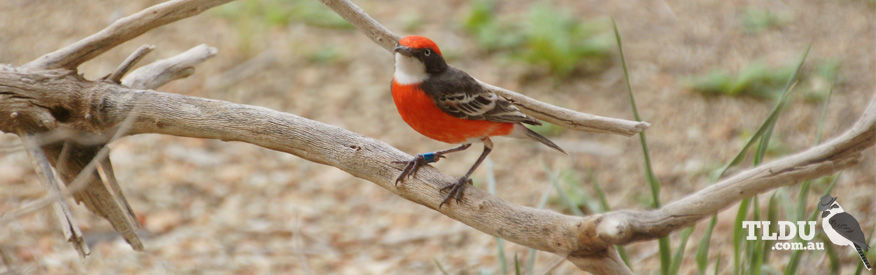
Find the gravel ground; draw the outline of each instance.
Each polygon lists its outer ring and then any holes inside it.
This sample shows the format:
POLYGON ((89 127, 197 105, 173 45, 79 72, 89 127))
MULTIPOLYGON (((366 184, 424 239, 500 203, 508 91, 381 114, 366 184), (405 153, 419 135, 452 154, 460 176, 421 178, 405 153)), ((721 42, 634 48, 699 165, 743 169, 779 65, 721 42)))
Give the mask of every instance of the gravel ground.
MULTIPOLYGON (((111 144, 116 174, 143 225, 144 252, 134 252, 114 234, 109 225, 80 206, 73 209, 94 253, 83 261, 63 239, 47 210, 0 228, 0 247, 11 259, 0 272, 14 268, 25 273, 303 273, 330 274, 437 273, 436 260, 451 273, 498 272, 495 239, 336 169, 244 143, 139 134, 111 144)), ((876 89, 876 10, 872 1, 577 1, 557 0, 552 2, 581 18, 615 17, 622 34, 641 117, 653 124, 647 133, 656 175, 663 183, 661 199, 669 202, 708 185, 708 173, 733 157, 748 136, 765 118, 773 102, 749 97, 706 97, 682 86, 684 77, 720 67, 734 72, 758 59, 772 65, 792 64, 811 41, 812 48, 807 65, 823 60, 840 60, 842 81, 837 85, 824 122, 825 137, 832 137, 852 124, 876 89), (791 19, 786 25, 754 34, 744 32, 740 26, 741 14, 749 8, 780 11, 791 19)), ((101 55, 79 68, 89 80, 104 76, 141 44, 154 44, 158 48, 142 62, 168 57, 204 42, 219 49, 219 55, 200 66, 192 77, 166 85, 162 91, 262 106, 333 124, 389 143, 411 154, 448 147, 414 133, 397 115, 388 90, 393 65, 391 57, 355 30, 328 29, 300 24, 255 27, 228 18, 217 11, 210 12, 157 29, 101 55), (327 48, 338 54, 330 63, 313 58, 327 48)), ((457 23, 470 5, 465 1, 357 1, 371 15, 399 33, 415 18, 423 22, 415 32, 435 39, 454 64, 481 79, 561 106, 607 116, 632 118, 618 64, 600 73, 580 74, 561 81, 547 77, 531 77, 533 69, 497 54, 485 54, 457 23)), ((498 197, 532 207, 550 186, 545 168, 591 174, 594 180, 581 182, 587 190, 594 181, 602 186, 613 209, 646 209, 649 199, 638 139, 567 131, 552 138, 573 153, 567 157, 531 142, 498 138, 491 160, 495 165, 498 197)), ((110 22, 160 1, 48 1, 8 0, 0 4, 0 63, 21 64, 101 29, 110 22)), ((873 148, 865 151, 861 164, 842 173, 834 192, 867 232, 876 226, 876 202, 876 155, 873 148)), ((44 195, 25 152, 0 153, 0 213, 8 212, 44 195)), ((785 154, 812 146, 820 107, 797 96, 780 116, 773 138, 785 154)), ((722 212, 711 241, 712 261, 722 256, 723 274, 730 271, 734 206, 722 212)), ((627 245, 636 274, 654 274, 660 269, 656 241, 627 245)), ((436 165, 447 174, 462 174, 480 150, 469 150, 436 165)), ((805 254, 800 273, 823 274, 829 266, 823 252, 805 254)), ((497 16, 512 19, 526 13, 529 3, 500 3, 497 16)), ((547 270, 559 256, 538 252, 535 271, 547 270)), ((774 252, 766 264, 779 270, 787 263, 790 252, 774 252)), ((506 256, 528 259, 528 248, 505 242, 506 256)), ((858 258, 844 249, 839 253, 845 273, 853 267, 858 258)), ((699 223, 685 254, 693 255, 706 223, 699 223)), ((579 271, 571 264, 563 261, 552 273, 573 274, 579 271)), ((684 274, 696 272, 693 256, 687 257, 680 271, 684 274)), ((0 135, 1 146, 19 144, 15 135, 0 135)), ((487 168, 476 171, 475 181, 484 182, 487 168)), ((817 191, 808 196, 810 210, 816 207, 817 191)), ((554 200, 547 206, 561 212, 564 206, 554 200)), ((797 187, 785 189, 795 199, 797 187)))

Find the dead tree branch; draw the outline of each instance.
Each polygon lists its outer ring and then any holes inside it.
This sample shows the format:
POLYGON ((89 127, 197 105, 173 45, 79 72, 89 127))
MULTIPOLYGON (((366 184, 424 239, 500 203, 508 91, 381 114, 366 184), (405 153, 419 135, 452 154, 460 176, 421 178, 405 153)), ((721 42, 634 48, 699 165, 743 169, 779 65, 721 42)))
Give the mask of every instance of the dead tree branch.
POLYGON ((230 0, 173 0, 158 4, 129 16, 119 19, 106 28, 73 44, 42 56, 22 67, 33 69, 75 69, 79 65, 113 48, 118 45, 157 27, 199 14, 207 9, 232 1, 230 0))
MULTIPOLYGON (((108 220, 116 231, 136 250, 143 250, 142 244, 134 230, 139 227, 132 211, 121 191, 115 178, 109 157, 98 157, 101 152, 106 153, 105 143, 80 144, 74 139, 65 139, 57 143, 47 144, 41 146, 49 160, 63 180, 69 184, 68 190, 78 202, 83 203, 91 211, 108 220)), ((153 6, 135 14, 118 20, 102 30, 73 44, 45 55, 19 68, 2 67, 3 70, 42 72, 51 75, 76 74, 76 66, 114 47, 154 28, 201 13, 205 10, 231 0, 173 0, 153 6)), ((35 98, 19 97, 14 92, 0 91, 0 96, 6 95, 13 104, 34 104, 45 111, 37 117, 28 117, 34 113, 11 111, 8 116, 14 121, 21 114, 30 125, 13 128, 20 133, 38 135, 60 129, 73 129, 87 136, 100 136, 107 141, 107 129, 89 128, 86 122, 94 118, 93 113, 77 113, 75 117, 71 117, 72 110, 77 109, 82 102, 66 102, 62 104, 40 105, 35 98)), ((146 47, 139 49, 123 62, 115 72, 107 78, 115 84, 135 62, 150 50, 146 47)), ((160 85, 177 78, 187 76, 171 69, 172 73, 145 80, 147 85, 160 85)), ((46 197, 24 209, 12 213, 13 217, 31 212, 60 199, 46 197)), ((198 61, 178 67, 183 71, 192 72, 190 66, 198 61)), ((9 215, 5 215, 0 221, 10 219, 9 215)), ((67 93, 65 89, 58 93, 67 93)), ((0 89, 5 84, 0 82, 0 89)))
MULTIPOLYGON (((223 1, 177 0, 157 5, 118 21, 106 29, 71 46, 47 55, 21 68, 0 66, 0 131, 25 135, 65 129, 107 137, 112 133, 138 134, 151 133, 244 142, 298 156, 311 161, 336 167, 352 175, 372 182, 402 197, 430 208, 488 234, 526 246, 562 255, 582 269, 598 273, 629 273, 611 246, 662 237, 731 205, 740 199, 781 186, 829 174, 855 164, 862 151, 876 143, 876 96, 857 122, 846 132, 823 144, 742 172, 656 210, 636 211, 616 211, 584 217, 573 216, 512 204, 474 188, 468 190, 463 201, 438 209, 443 197, 439 189, 456 180, 428 166, 421 169, 416 178, 398 186, 393 183, 402 167, 392 162, 408 160, 411 156, 383 142, 327 124, 261 107, 123 86, 107 81, 88 81, 74 72, 77 65, 149 29, 196 14, 223 1)), ((65 149, 54 148, 56 155, 46 149, 49 161, 61 159, 61 165, 53 163, 64 181, 78 183, 78 177, 93 177, 94 159, 101 159, 107 152, 103 145, 101 150, 83 146, 64 154, 65 149), (89 159, 69 169, 64 167, 65 154, 78 161, 89 159)), ((647 124, 602 118, 596 118, 606 124, 600 126, 583 120, 578 127, 567 119, 581 113, 564 113, 536 104, 525 98, 516 102, 552 117, 561 125, 578 129, 593 128, 614 133, 631 134, 645 128, 647 124)), ((347 0, 322 0, 356 25, 385 49, 392 45, 396 37, 347 0)), ((100 190, 111 200, 117 188, 100 190)), ((111 208, 123 212, 131 210, 117 205, 111 208)), ((106 144, 114 138, 105 138, 106 144)), ((129 77, 139 74, 136 70, 129 77)))
MULTIPOLYGON (((876 140, 876 103, 872 102, 855 125, 839 137, 805 151, 749 169, 657 210, 639 211, 618 211, 585 217, 577 217, 511 204, 477 189, 470 189, 461 203, 437 209, 444 196, 438 190, 455 179, 429 167, 422 168, 416 179, 395 187, 394 180, 401 168, 392 161, 407 160, 410 156, 382 142, 327 124, 264 108, 221 101, 146 90, 137 90, 103 82, 93 82, 79 90, 71 88, 83 86, 83 80, 73 75, 61 75, 38 82, 26 80, 32 75, 10 72, 1 72, 0 82, 27 97, 40 99, 41 104, 53 105, 68 101, 92 102, 76 112, 93 112, 96 116, 89 127, 112 129, 121 123, 135 107, 141 109, 131 128, 131 134, 150 133, 245 142, 293 154, 312 161, 336 167, 358 177, 371 181, 400 196, 433 209, 486 233, 541 250, 568 255, 571 261, 579 263, 595 256, 603 257, 612 245, 658 238, 729 206, 740 199, 784 185, 829 174, 856 163, 861 151, 873 145, 876 140)), ((7 115, 7 108, 0 108, 0 116, 7 115)), ((0 123, 0 130, 7 131, 7 123, 0 123)), ((0 106, 5 106, 8 100, 1 100, 0 106)))
MULTIPOLYGON (((24 147, 31 158, 36 169, 37 174, 48 190, 51 197, 56 198, 61 198, 61 183, 54 173, 46 155, 41 148, 35 141, 35 137, 25 134, 21 134, 24 147)), ((73 244, 80 256, 91 254, 83 235, 66 202, 62 200, 58 199, 53 202, 55 216, 67 241, 73 244)))
POLYGON ((155 89, 162 86, 167 83, 174 80, 187 77, 194 73, 194 66, 199 64, 216 55, 218 50, 205 44, 201 44, 173 57, 157 61, 139 68, 123 79, 121 83, 125 86, 133 88, 144 89, 155 89))
POLYGON ((121 63, 112 74, 106 77, 106 79, 114 83, 120 83, 123 76, 138 62, 156 47, 152 45, 144 45, 139 48, 121 63))

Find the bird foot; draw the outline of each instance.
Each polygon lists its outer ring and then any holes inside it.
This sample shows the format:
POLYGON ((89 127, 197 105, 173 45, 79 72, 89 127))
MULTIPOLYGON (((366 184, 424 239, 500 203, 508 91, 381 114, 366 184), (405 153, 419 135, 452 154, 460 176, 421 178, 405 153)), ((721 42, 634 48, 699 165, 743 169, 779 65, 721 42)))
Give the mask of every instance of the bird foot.
POLYGON ((428 153, 418 154, 412 160, 408 161, 393 161, 393 163, 398 164, 406 164, 399 176, 396 178, 395 183, 396 186, 404 181, 404 179, 410 177, 414 177, 419 169, 423 166, 432 163, 436 162, 440 159, 445 157, 442 153, 438 152, 432 152, 428 153))
POLYGON ((446 186, 440 189, 441 192, 448 189, 450 190, 443 200, 439 205, 439 209, 452 198, 455 198, 457 205, 461 201, 463 196, 464 190, 467 184, 472 184, 472 179, 465 177, 459 179, 456 183, 446 186))

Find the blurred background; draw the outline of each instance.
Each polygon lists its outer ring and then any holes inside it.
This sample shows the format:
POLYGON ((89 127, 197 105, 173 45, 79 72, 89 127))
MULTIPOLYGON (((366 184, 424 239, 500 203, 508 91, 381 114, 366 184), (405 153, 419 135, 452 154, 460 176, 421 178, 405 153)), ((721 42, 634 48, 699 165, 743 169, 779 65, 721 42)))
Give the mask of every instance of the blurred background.
MULTIPOLYGON (((764 160, 768 161, 815 145, 819 131, 827 140, 853 124, 876 90, 876 2, 869 0, 815 1, 395 1, 360 0, 355 3, 396 33, 425 35, 436 41, 450 63, 483 80, 556 105, 599 115, 633 119, 609 17, 615 17, 623 41, 633 89, 642 119, 653 124, 646 132, 654 172, 661 185, 660 201, 669 202, 707 186, 716 172, 734 157, 767 116, 808 45, 812 46, 790 100, 777 120, 764 160)), ((26 273, 264 273, 268 272, 364 274, 401 273, 499 274, 513 271, 516 257, 525 271, 545 272, 560 257, 498 240, 337 169, 248 144, 146 134, 128 137, 111 144, 116 175, 141 222, 145 252, 135 252, 113 232, 108 223, 80 206, 72 207, 93 251, 84 261, 64 240, 48 209, 1 227, 0 242, 7 266, 26 273)), ((393 70, 393 57, 318 1, 243 0, 215 8, 195 17, 155 29, 82 65, 79 70, 90 80, 109 74, 123 59, 144 43, 158 47, 141 64, 172 56, 204 42, 220 53, 200 66, 191 77, 168 84, 161 91, 257 105, 336 125, 386 142, 412 154, 449 147, 413 132, 397 115, 388 89, 393 70)), ((494 175, 496 195, 511 202, 537 208, 545 196, 544 208, 568 214, 590 214, 611 209, 649 209, 654 201, 646 178, 639 138, 578 132, 547 125, 537 128, 571 153, 566 157, 534 142, 498 138, 489 163, 474 173, 475 186, 486 189, 488 176, 494 175)), ((710 238, 702 242, 710 222, 702 220, 689 235, 679 273, 688 274, 703 270, 726 274, 754 259, 754 243, 734 244, 735 219, 764 220, 769 212, 789 221, 808 217, 833 179, 837 178, 832 192, 870 235, 876 225, 876 156, 873 149, 866 150, 860 164, 836 176, 813 180, 802 197, 800 184, 764 193, 750 204, 760 210, 739 215, 737 205, 720 213, 710 238), (708 248, 699 263, 694 255, 708 242, 708 248), (734 265, 734 249, 739 250, 740 260, 734 265)), ((0 3, 0 63, 19 65, 96 32, 115 20, 162 1, 90 1, 8 0, 0 3)), ((45 195, 26 153, 15 150, 0 152, 0 214, 45 195)), ((850 249, 837 247, 834 252, 812 251, 798 255, 800 274, 852 273, 859 260, 850 249)), ((627 245, 626 256, 636 274, 655 274, 661 271, 657 240, 627 245)), ((435 165, 448 175, 462 175, 478 155, 480 148, 457 154, 435 165)), ((766 250, 762 271, 789 271, 793 252, 766 250)), ((575 265, 560 261, 553 274, 579 273, 575 265)), ((0 134, 1 146, 19 145, 16 135, 0 134)), ((671 234, 672 254, 678 252, 682 233, 671 234)), ((751 166, 751 156, 728 175, 751 166)))

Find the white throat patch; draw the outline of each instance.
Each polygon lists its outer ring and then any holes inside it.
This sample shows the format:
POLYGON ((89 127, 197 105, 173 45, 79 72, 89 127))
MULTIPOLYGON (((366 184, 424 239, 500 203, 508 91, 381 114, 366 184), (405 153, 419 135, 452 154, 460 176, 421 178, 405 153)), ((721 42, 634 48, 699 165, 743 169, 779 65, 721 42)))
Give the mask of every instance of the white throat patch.
POLYGON ((421 61, 413 57, 405 56, 399 53, 395 53, 395 67, 394 78, 397 83, 403 85, 419 83, 425 81, 428 77, 425 66, 421 61))

